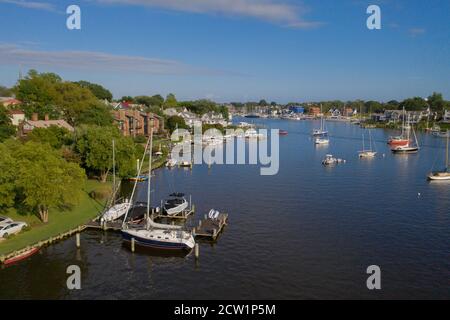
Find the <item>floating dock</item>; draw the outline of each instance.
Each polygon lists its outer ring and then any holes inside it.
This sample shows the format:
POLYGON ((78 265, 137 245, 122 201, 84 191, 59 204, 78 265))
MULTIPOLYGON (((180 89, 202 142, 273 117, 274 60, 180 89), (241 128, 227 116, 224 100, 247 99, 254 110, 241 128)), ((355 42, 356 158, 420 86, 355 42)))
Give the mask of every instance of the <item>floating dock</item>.
POLYGON ((206 214, 204 220, 200 220, 198 226, 193 228, 193 234, 195 238, 207 238, 215 241, 224 228, 227 224, 228 218, 228 214, 224 213, 220 213, 216 219, 212 219, 206 216, 206 214))

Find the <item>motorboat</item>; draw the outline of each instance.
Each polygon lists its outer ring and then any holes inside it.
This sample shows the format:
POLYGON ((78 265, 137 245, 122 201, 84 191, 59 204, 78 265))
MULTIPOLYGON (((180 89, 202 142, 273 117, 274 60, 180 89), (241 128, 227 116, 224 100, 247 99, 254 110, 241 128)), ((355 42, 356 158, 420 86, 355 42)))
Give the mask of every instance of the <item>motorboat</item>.
POLYGON ((315 140, 315 144, 318 145, 325 145, 329 144, 329 138, 325 137, 320 137, 322 138, 316 138, 315 140))
POLYGON ((185 198, 183 193, 173 193, 171 194, 170 194, 168 199, 164 202, 163 208, 165 213, 169 216, 173 216, 178 214, 185 210, 188 206, 189 204, 187 200, 185 198))
POLYGON ((346 161, 346 160, 338 158, 336 158, 332 155, 331 154, 327 154, 322 162, 323 165, 327 166, 343 163, 347 162, 346 161))

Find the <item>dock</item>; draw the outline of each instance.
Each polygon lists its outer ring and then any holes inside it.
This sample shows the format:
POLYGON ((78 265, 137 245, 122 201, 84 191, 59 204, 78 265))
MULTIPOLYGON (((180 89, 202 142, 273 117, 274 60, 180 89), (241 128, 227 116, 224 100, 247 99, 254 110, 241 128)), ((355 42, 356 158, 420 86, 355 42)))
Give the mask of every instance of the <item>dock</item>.
POLYGON ((87 223, 84 227, 87 229, 94 229, 108 231, 120 231, 122 228, 122 221, 103 222, 103 224, 99 219, 97 220, 93 220, 87 223))
POLYGON ((215 241, 224 228, 227 224, 228 218, 228 213, 220 213, 217 219, 212 219, 206 216, 206 214, 204 220, 200 220, 198 226, 193 228, 193 233, 195 238, 206 238, 215 241))
POLYGON ((165 214, 161 213, 161 211, 157 212, 153 212, 151 218, 152 216, 152 220, 160 219, 177 220, 186 220, 192 215, 195 213, 195 205, 190 206, 192 207, 186 209, 179 213, 175 215, 169 216, 165 214))

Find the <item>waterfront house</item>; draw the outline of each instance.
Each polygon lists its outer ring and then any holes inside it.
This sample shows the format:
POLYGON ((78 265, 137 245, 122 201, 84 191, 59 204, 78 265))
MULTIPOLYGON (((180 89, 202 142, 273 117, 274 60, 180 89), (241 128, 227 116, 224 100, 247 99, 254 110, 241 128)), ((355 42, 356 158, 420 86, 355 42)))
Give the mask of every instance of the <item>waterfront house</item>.
POLYGON ((168 108, 163 110, 163 114, 168 117, 177 116, 179 116, 179 112, 174 108, 168 108))
POLYGON ((442 122, 446 123, 450 123, 450 110, 445 110, 445 112, 443 116, 442 122))
POLYGON ((321 114, 321 109, 318 107, 310 107, 309 110, 309 114, 313 116, 320 116, 321 114))
POLYGON ((304 114, 305 112, 305 108, 303 106, 299 106, 295 105, 296 106, 290 106, 289 109, 292 113, 297 114, 304 114))
POLYGON ((144 112, 134 109, 124 110, 126 109, 121 109, 113 112, 113 117, 118 127, 124 136, 129 136, 133 137, 140 136, 148 136, 150 133, 150 129, 153 123, 154 133, 158 133, 164 130, 164 126, 163 121, 158 115, 152 113, 144 112))
POLYGON ((0 104, 3 104, 4 107, 9 108, 16 106, 21 104, 22 102, 12 97, 0 97, 0 104))
POLYGON ((31 120, 26 119, 19 124, 19 132, 21 136, 25 136, 36 128, 48 128, 52 126, 56 126, 62 128, 64 128, 73 133, 74 128, 64 120, 60 119, 56 120, 50 120, 48 115, 45 115, 44 120, 39 120, 37 112, 32 115, 31 120))
POLYGON ((13 125, 17 127, 21 123, 25 121, 25 114, 23 111, 19 110, 8 110, 8 113, 10 118, 13 125))
POLYGON ((218 124, 223 126, 224 127, 228 126, 228 122, 226 121, 221 113, 217 113, 212 111, 203 115, 201 118, 202 123, 213 125, 218 124))

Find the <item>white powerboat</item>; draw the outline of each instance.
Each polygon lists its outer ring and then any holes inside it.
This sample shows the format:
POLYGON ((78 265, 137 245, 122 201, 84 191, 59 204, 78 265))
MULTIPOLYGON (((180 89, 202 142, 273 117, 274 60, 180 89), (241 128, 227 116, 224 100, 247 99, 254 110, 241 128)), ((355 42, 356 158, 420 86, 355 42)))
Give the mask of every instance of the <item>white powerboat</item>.
POLYGON ((320 138, 316 138, 315 140, 315 144, 320 145, 324 145, 329 144, 329 139, 326 137, 322 137, 320 138))
POLYGON ((184 194, 182 193, 174 193, 170 194, 170 198, 166 200, 163 207, 165 212, 168 216, 173 216, 178 214, 185 210, 188 206, 189 205, 188 201, 184 198, 184 194))

